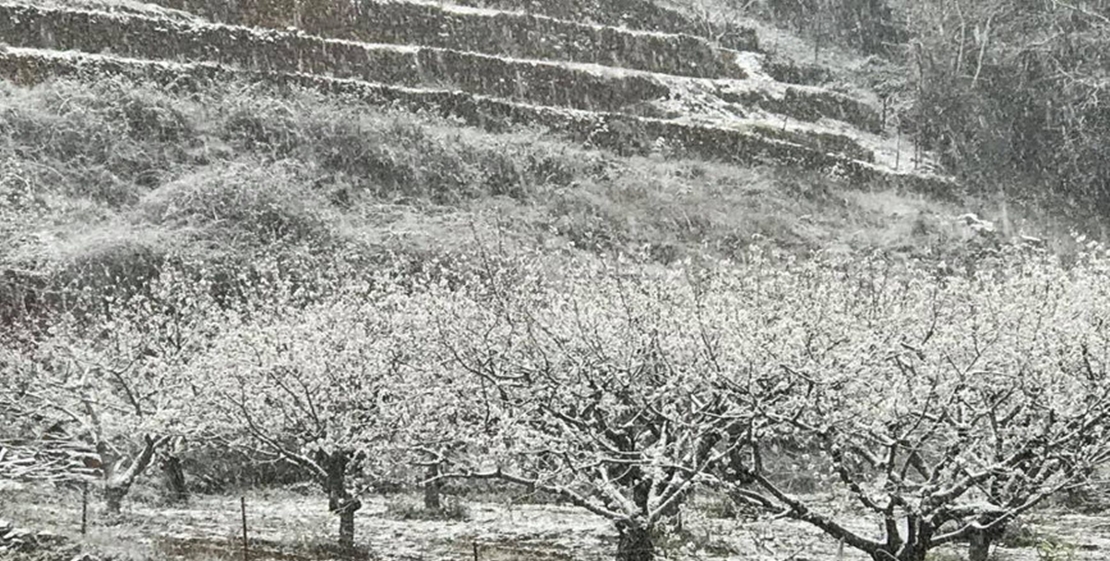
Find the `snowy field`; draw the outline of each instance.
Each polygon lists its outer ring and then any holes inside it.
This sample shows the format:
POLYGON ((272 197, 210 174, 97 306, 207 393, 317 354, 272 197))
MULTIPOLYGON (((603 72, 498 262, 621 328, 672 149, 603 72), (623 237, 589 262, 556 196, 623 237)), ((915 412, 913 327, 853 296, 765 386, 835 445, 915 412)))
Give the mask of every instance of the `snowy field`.
MULTIPOLYGON (((467 503, 468 520, 403 520, 397 515, 398 505, 417 504, 416 496, 367 497, 356 519, 356 541, 375 559, 389 560, 474 559, 475 550, 480 560, 611 560, 616 548, 616 531, 604 520, 576 507, 477 501, 467 503)), ((132 560, 157 559, 242 559, 242 526, 239 496, 199 496, 181 508, 132 501, 119 522, 112 525, 92 524, 86 537, 80 535, 80 493, 26 488, 0 491, 0 519, 17 520, 24 530, 53 532, 73 541, 66 553, 77 547, 109 557, 132 560)), ((801 524, 783 520, 710 518, 710 498, 702 498, 695 509, 685 515, 685 533, 659 544, 666 559, 701 560, 862 560, 866 557, 801 524)), ((327 551, 336 522, 322 497, 303 496, 287 491, 257 492, 245 495, 251 559, 300 560, 331 558, 327 551)), ((1034 542, 1024 547, 997 547, 992 558, 999 561, 1095 561, 1110 556, 1110 517, 1051 510, 1032 515, 1020 530, 1034 542)), ((931 559, 964 559, 962 549, 940 549, 931 559)), ((867 529, 866 521, 859 519, 852 526, 867 529)), ((90 505, 94 517, 99 505, 90 505)))

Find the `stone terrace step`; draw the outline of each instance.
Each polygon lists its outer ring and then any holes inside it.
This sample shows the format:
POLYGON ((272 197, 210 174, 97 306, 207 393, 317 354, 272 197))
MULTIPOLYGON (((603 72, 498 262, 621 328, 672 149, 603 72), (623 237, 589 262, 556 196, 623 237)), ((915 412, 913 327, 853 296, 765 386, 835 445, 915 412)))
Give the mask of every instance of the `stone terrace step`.
POLYGON ((142 59, 217 62, 254 70, 332 75, 407 86, 436 85, 459 88, 469 92, 541 104, 610 111, 666 97, 670 90, 657 81, 640 74, 607 75, 600 66, 596 73, 556 63, 517 60, 439 48, 373 44, 325 39, 299 33, 206 23, 184 24, 146 17, 83 11, 47 9, 0 4, 0 36, 13 46, 82 51, 88 53, 109 52, 142 59))
POLYGON ((139 15, 183 22, 195 22, 201 19, 194 15, 141 0, 7 0, 7 3, 41 7, 46 7, 117 13, 131 15, 139 15))
MULTIPOLYGON (((609 26, 572 22, 535 14, 475 8, 416 0, 367 0, 340 2, 334 0, 254 0, 239 2, 204 0, 147 0, 151 3, 192 13, 219 23, 278 29, 295 27, 314 35, 376 43, 420 45, 531 59, 543 59, 588 63, 674 75, 716 78, 745 78, 745 71, 735 61, 735 52, 719 48, 706 39, 687 34, 636 31, 609 26), (262 11, 257 4, 262 1, 274 4, 262 11)), ((752 34, 750 42, 736 45, 747 51, 758 48, 752 34)))
POLYGON ((513 125, 539 126, 589 145, 627 155, 653 153, 663 140, 670 155, 750 164, 790 165, 803 169, 820 170, 874 187, 885 184, 931 194, 936 197, 952 197, 953 183, 944 178, 922 174, 898 173, 866 163, 830 154, 820 149, 770 135, 759 127, 735 129, 697 125, 623 115, 530 105, 456 91, 410 88, 303 74, 246 71, 211 63, 179 63, 121 58, 117 56, 18 48, 11 48, 0 53, 0 75, 19 84, 30 85, 59 75, 94 80, 110 75, 139 80, 151 80, 176 89, 197 89, 239 78, 280 87, 303 88, 348 99, 355 98, 372 105, 405 107, 411 110, 428 110, 462 119, 469 124, 497 132, 513 125))
POLYGON ((753 50, 758 41, 755 29, 739 26, 722 26, 694 20, 676 10, 664 7, 650 0, 449 0, 459 4, 464 5, 534 13, 565 20, 587 22, 638 29, 687 34, 704 37, 711 37, 726 47, 738 50, 753 50))
MULTIPOLYGON (((474 93, 539 104, 591 110, 641 113, 694 90, 721 103, 734 105, 733 112, 742 113, 752 106, 811 123, 821 117, 836 118, 870 131, 878 120, 873 109, 848 97, 815 88, 786 88, 779 92, 739 87, 747 81, 707 81, 588 65, 521 60, 439 48, 373 44, 322 38, 301 33, 209 23, 185 23, 133 15, 0 4, 0 35, 14 46, 100 53, 105 51, 138 58, 219 62, 254 70, 322 74, 409 86, 448 86, 474 93)), ((868 159, 864 152, 847 141, 840 143, 857 157, 868 159)))

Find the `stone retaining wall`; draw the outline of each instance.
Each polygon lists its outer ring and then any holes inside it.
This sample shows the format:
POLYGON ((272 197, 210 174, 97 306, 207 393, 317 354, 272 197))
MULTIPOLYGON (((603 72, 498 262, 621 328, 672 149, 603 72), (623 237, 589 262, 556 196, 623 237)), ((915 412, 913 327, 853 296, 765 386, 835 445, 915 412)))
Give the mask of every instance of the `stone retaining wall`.
POLYGON ((453 0, 457 3, 470 6, 531 12, 571 21, 587 21, 605 25, 620 26, 636 29, 688 34, 704 37, 711 37, 726 47, 737 50, 753 51, 758 50, 758 38, 754 29, 733 25, 721 25, 692 19, 677 11, 663 7, 649 0, 453 0))
MULTIPOLYGON (((71 50, 93 53, 109 52, 134 58, 218 62, 253 70, 319 74, 410 86, 426 85, 456 87, 472 93, 502 97, 531 103, 604 111, 635 112, 637 105, 669 97, 670 88, 648 75, 633 73, 598 74, 556 63, 511 59, 432 47, 408 47, 330 40, 304 33, 219 24, 191 24, 133 15, 39 8, 0 4, 0 36, 14 46, 71 50)), ((719 93, 725 101, 761 108, 799 120, 814 122, 822 116, 840 119, 858 127, 877 132, 880 120, 873 108, 835 93, 789 88, 781 99, 756 90, 746 95, 719 93)))
MULTIPOLYGON (((151 0, 156 4, 189 12, 221 23, 279 29, 297 27, 309 33, 327 37, 373 42, 430 46, 522 58, 558 60, 589 63, 684 76, 719 78, 744 78, 747 74, 735 62, 733 53, 718 48, 705 39, 687 34, 659 34, 637 33, 608 26, 589 25, 518 12, 486 13, 448 9, 440 5, 388 0, 363 0, 343 2, 326 0, 151 0)), ((755 49, 754 39, 746 48, 755 49)))
MULTIPOLYGON (((941 178, 886 172, 864 163, 814 149, 800 143, 766 137, 761 130, 746 131, 693 125, 607 113, 593 113, 527 105, 454 91, 421 90, 299 74, 244 72, 212 64, 178 64, 134 61, 100 56, 51 56, 14 49, 0 53, 0 76, 24 85, 34 84, 56 76, 96 79, 109 74, 139 80, 151 80, 180 89, 198 89, 240 78, 281 88, 292 87, 359 99, 371 105, 399 105, 412 110, 427 110, 462 119, 470 125, 497 132, 515 124, 537 125, 575 140, 623 154, 646 154, 658 149, 662 138, 670 154, 745 164, 762 163, 825 171, 869 186, 905 188, 928 193, 937 198, 953 198, 953 184, 941 178)), ((801 134, 782 133, 795 141, 806 137, 801 134)))
POLYGON ((0 5, 0 36, 13 46, 98 53, 107 52, 133 58, 184 61, 212 61, 256 71, 319 74, 410 86, 432 85, 538 104, 604 111, 618 111, 627 106, 667 97, 670 89, 658 82, 642 75, 613 76, 596 74, 553 63, 514 60, 438 48, 385 46, 325 39, 299 33, 214 24, 188 25, 150 18, 93 12, 49 10, 23 6, 0 5))
POLYGON ((772 96, 765 92, 757 90, 740 93, 726 91, 718 92, 718 96, 725 101, 746 106, 756 106, 768 111, 806 122, 815 122, 823 118, 830 118, 842 121, 864 130, 878 134, 882 132, 883 126, 879 113, 869 106, 847 96, 825 90, 815 90, 793 87, 787 87, 782 97, 772 96))

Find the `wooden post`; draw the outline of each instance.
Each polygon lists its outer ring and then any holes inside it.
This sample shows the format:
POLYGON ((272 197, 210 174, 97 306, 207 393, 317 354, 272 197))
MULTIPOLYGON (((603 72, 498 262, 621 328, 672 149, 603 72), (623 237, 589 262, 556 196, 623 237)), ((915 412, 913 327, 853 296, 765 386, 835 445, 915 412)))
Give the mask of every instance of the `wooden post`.
POLYGON ((241 508, 242 530, 243 561, 249 561, 249 552, 248 532, 246 512, 245 496, 241 496, 241 508))
POLYGON ((473 553, 474 561, 479 561, 479 547, 476 541, 472 543, 473 549, 473 553))
POLYGON ((88 481, 82 481, 82 503, 81 526, 81 535, 87 535, 88 507, 88 481))
POLYGON ((896 148, 895 171, 898 171, 900 162, 901 150, 901 135, 900 131, 896 130, 896 148))
POLYGON ((914 141, 913 148, 913 168, 915 171, 918 169, 920 161, 920 135, 918 131, 915 131, 914 141))
POLYGON ((821 38, 820 34, 821 32, 820 17, 818 16, 814 23, 815 28, 814 41, 814 54, 813 63, 815 66, 818 62, 820 45, 821 38))

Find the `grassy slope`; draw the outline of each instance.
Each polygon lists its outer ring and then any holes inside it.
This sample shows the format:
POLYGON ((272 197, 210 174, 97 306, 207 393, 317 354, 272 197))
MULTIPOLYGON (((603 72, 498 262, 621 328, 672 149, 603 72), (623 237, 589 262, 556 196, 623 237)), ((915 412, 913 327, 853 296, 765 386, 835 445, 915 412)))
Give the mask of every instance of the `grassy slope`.
POLYGON ((0 264, 18 283, 57 287, 88 276, 113 283, 152 274, 164 256, 242 265, 261 253, 303 254, 344 251, 368 258, 394 252, 445 253, 494 229, 524 243, 627 253, 666 263, 707 252, 720 256, 736 256, 751 243, 768 244, 798 253, 884 249, 922 256, 964 250, 966 233, 950 219, 963 210, 906 194, 851 191, 827 178, 775 169, 750 169, 710 162, 621 157, 584 148, 530 130, 493 135, 436 117, 366 107, 301 92, 278 93, 241 83, 218 90, 177 95, 109 80, 90 85, 61 81, 26 89, 4 84, 0 93, 0 264))

